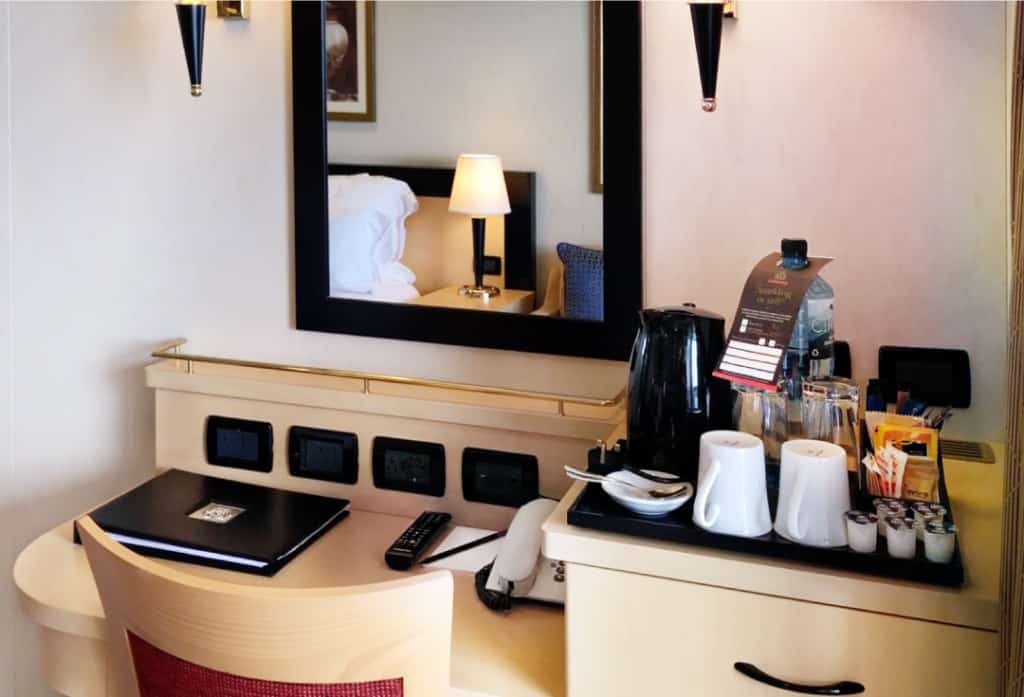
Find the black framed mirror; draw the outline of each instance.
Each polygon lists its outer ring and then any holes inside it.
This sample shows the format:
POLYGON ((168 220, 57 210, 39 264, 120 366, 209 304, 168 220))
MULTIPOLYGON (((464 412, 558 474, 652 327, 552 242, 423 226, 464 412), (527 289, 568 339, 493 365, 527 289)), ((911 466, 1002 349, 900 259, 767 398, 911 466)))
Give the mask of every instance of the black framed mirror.
POLYGON ((296 325, 297 329, 543 353, 626 360, 635 334, 642 302, 641 23, 639 2, 560 2, 376 3, 356 2, 292 2, 296 325), (446 29, 485 42, 454 48, 437 36, 446 29), (535 19, 550 34, 551 52, 528 24, 533 12, 561 13, 535 19), (459 159, 479 149, 495 155, 489 162, 459 159), (500 287, 499 295, 473 296, 474 288, 500 287), (477 72, 460 77, 452 71, 468 64, 477 72), (445 133, 430 131, 429 123, 446 125, 445 133), (450 196, 457 185, 459 205, 450 196))

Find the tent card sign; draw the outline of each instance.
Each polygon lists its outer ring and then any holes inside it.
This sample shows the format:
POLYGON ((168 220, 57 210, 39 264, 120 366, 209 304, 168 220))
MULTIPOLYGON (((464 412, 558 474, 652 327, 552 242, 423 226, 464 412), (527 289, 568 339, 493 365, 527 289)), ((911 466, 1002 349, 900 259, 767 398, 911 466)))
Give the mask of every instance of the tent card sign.
POLYGON ((747 279, 726 345, 714 375, 730 381, 766 389, 775 389, 780 378, 782 360, 792 334, 803 297, 813 281, 831 258, 807 257, 808 265, 798 269, 780 267, 781 253, 772 253, 760 260, 747 279))

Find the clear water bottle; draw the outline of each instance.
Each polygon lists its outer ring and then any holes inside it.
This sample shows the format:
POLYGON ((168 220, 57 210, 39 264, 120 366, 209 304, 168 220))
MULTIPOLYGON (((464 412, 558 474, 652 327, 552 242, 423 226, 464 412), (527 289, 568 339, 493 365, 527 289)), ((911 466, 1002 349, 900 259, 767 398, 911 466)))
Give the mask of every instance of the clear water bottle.
MULTIPOLYGON (((782 377, 786 382, 786 390, 791 400, 800 400, 802 393, 802 381, 807 378, 816 379, 832 377, 834 364, 833 349, 834 338, 833 331, 834 291, 828 282, 818 275, 811 284, 803 297, 783 363, 782 377)), ((806 240, 796 239, 783 239, 781 246, 782 258, 779 265, 784 268, 799 269, 808 266, 806 240)))

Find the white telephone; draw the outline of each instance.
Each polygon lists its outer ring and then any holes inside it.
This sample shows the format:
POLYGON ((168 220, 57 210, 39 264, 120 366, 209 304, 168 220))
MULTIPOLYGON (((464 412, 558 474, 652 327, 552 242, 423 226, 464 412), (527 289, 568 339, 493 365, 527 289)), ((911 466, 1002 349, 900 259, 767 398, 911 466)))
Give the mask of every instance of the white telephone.
POLYGON ((565 571, 563 562, 548 559, 541 554, 542 533, 541 526, 557 505, 556 501, 545 499, 536 499, 520 508, 511 523, 498 555, 492 566, 483 590, 491 593, 481 593, 481 599, 493 609, 508 609, 508 599, 522 598, 551 603, 565 604, 565 571), (505 599, 504 605, 498 599, 505 599))

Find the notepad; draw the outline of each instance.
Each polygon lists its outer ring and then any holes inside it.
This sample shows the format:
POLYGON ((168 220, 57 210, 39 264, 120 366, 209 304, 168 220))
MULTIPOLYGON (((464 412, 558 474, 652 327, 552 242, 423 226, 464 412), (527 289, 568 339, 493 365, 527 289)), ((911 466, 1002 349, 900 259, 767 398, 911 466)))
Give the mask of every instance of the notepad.
MULTIPOLYGON (((430 568, 442 568, 451 570, 475 572, 493 561, 500 550, 503 539, 497 539, 485 544, 425 565, 430 568)), ((481 538, 493 533, 494 531, 485 529, 457 526, 429 553, 435 555, 481 538)))

